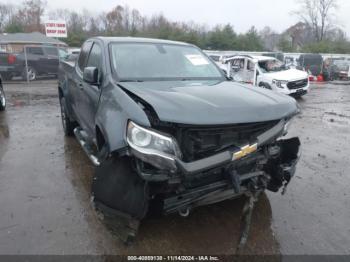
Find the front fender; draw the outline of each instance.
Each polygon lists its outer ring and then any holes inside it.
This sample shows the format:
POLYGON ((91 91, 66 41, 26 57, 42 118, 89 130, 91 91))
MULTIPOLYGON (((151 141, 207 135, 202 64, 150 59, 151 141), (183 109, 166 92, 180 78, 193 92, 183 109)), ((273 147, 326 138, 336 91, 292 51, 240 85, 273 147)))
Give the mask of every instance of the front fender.
POLYGON ((150 127, 150 123, 145 113, 139 105, 117 85, 111 82, 106 86, 102 87, 102 91, 98 108, 96 115, 96 124, 100 129, 108 146, 110 152, 117 151, 127 146, 126 139, 126 132, 127 124, 129 119, 143 126, 150 127))

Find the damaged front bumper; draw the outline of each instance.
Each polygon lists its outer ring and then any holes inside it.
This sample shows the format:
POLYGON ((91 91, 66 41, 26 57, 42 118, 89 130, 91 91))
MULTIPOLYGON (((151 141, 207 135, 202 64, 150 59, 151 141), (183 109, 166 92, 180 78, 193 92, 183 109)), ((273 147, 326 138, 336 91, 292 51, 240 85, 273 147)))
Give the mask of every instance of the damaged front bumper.
MULTIPOLYGON (((286 140, 282 140, 277 143, 280 149, 280 156, 266 156, 266 153, 260 152, 253 155, 232 163, 217 167, 218 170, 222 167, 223 179, 203 186, 188 189, 164 199, 164 205, 163 209, 165 214, 191 209, 198 206, 206 205, 238 197, 242 195, 247 195, 267 189, 277 193, 282 186, 284 192, 291 179, 294 175, 296 170, 296 166, 300 156, 299 151, 300 143, 298 137, 286 140), (255 171, 246 172, 242 172, 242 167, 252 163, 256 166, 255 171)), ((204 173, 186 173, 184 179, 190 179, 204 173)))
POLYGON ((285 133, 285 121, 280 121, 275 127, 260 135, 257 139, 257 151, 248 153, 238 160, 233 159, 236 152, 233 152, 228 150, 206 158, 191 162, 185 162, 176 158, 164 158, 154 155, 145 155, 138 151, 130 149, 131 154, 137 159, 136 166, 139 176, 150 183, 156 183, 169 186, 170 190, 161 193, 164 197, 162 200, 162 207, 163 213, 167 214, 175 212, 186 214, 189 209, 200 206, 238 197, 245 194, 249 194, 267 189, 274 192, 278 192, 281 187, 286 188, 294 174, 299 157, 300 142, 298 138, 294 138, 282 140, 276 140, 285 133), (154 168, 145 168, 144 162, 151 164, 154 168))

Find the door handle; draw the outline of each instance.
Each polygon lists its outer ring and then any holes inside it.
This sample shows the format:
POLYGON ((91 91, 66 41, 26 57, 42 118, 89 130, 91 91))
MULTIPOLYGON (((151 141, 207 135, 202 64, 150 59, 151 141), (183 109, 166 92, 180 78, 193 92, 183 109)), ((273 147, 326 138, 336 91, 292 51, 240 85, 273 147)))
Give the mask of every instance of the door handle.
POLYGON ((83 83, 80 82, 78 85, 80 89, 83 89, 84 88, 83 83))

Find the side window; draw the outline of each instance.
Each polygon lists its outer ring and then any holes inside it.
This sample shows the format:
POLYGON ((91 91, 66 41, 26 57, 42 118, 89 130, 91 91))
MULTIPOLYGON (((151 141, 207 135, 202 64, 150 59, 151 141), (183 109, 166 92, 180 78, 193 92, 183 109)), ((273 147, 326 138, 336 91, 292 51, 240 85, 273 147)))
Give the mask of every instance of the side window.
POLYGON ((45 52, 47 55, 54 56, 58 56, 58 49, 54 47, 45 47, 44 50, 45 48, 45 52))
POLYGON ((43 49, 40 47, 27 47, 27 51, 29 54, 42 55, 43 55, 43 49))
POLYGON ((97 44, 95 43, 92 48, 90 52, 90 54, 87 63, 86 67, 94 67, 98 68, 99 72, 101 72, 102 64, 102 52, 101 47, 97 44))
POLYGON ((236 59, 233 61, 233 65, 237 68, 242 69, 244 69, 244 59, 236 59))
POLYGON ((248 60, 247 69, 250 71, 254 71, 255 69, 254 63, 252 61, 248 60))
POLYGON ((78 61, 78 68, 81 70, 79 71, 83 71, 83 70, 86 64, 87 60, 92 44, 92 42, 88 42, 84 43, 81 49, 81 50, 78 61))

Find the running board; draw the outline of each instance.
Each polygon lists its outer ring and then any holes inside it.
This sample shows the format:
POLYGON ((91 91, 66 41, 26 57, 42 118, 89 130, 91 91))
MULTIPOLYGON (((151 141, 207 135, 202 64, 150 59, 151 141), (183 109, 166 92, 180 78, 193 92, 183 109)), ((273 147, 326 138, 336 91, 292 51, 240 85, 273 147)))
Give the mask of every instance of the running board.
POLYGON ((85 152, 90 160, 95 166, 99 166, 100 164, 100 162, 97 156, 96 156, 92 146, 91 145, 88 141, 87 137, 88 137, 86 133, 82 128, 78 127, 74 129, 74 132, 75 136, 85 152))

